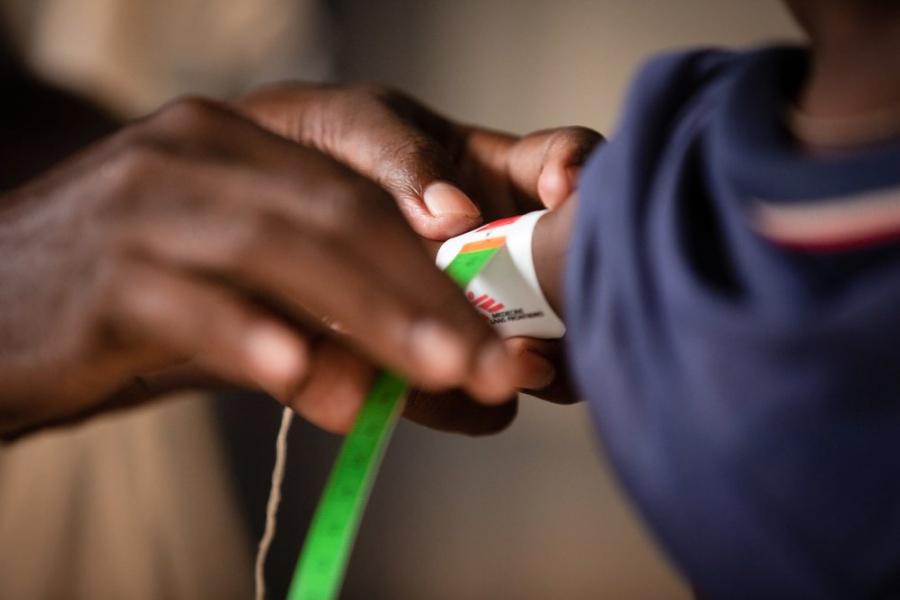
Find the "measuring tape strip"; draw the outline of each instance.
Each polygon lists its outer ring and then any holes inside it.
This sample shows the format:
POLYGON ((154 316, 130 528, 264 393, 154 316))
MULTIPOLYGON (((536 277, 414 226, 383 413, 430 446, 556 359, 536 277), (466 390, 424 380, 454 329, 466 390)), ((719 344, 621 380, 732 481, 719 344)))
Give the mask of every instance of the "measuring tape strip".
POLYGON ((329 600, 337 597, 359 523, 381 459, 402 407, 407 388, 406 380, 387 372, 380 372, 364 402, 353 428, 344 441, 312 521, 288 594, 289 600, 329 600))
MULTIPOLYGON (((314 515, 288 593, 288 600, 331 600, 337 597, 341 587, 355 536, 383 454, 402 408, 408 385, 405 380, 391 373, 382 371, 378 374, 350 433, 345 438, 314 515)), ((444 270, 459 286, 465 288, 492 260, 504 246, 505 237, 491 236, 490 240, 477 240, 462 246, 444 270)))

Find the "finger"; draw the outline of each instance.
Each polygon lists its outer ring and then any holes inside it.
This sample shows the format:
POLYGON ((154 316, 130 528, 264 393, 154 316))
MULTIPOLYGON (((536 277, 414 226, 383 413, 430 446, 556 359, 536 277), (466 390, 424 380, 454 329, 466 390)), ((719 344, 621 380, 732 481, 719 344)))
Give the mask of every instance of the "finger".
MULTIPOLYGON (((332 339, 324 338, 314 349, 310 371, 302 386, 287 403, 293 410, 317 426, 333 433, 346 434, 352 427, 370 389, 375 369, 367 362, 332 339)), ((478 435, 495 433, 507 427, 516 415, 518 405, 515 401, 496 406, 486 406, 459 392, 432 394, 419 390, 412 390, 405 403, 403 415, 414 422, 438 430, 478 435)))
POLYGON ((580 168, 594 147, 603 140, 602 136, 593 130, 581 127, 566 127, 532 133, 524 137, 509 148, 507 158, 507 171, 510 182, 525 200, 539 201, 540 206, 522 206, 523 209, 546 207, 555 208, 567 199, 575 189, 580 168))
MULTIPOLYGON (((534 394, 540 393, 553 387, 557 378, 557 369, 553 362, 544 354, 537 351, 540 343, 546 341, 530 338, 514 338, 504 341, 508 354, 512 357, 513 365, 513 380, 515 387, 519 390, 534 394)), ((467 392, 475 396, 479 396, 481 383, 477 378, 473 378, 463 387, 467 392)), ((510 394, 507 399, 511 399, 514 395, 510 394)))
POLYGON ((508 159, 510 150, 520 138, 514 135, 499 131, 473 127, 464 128, 465 150, 459 153, 459 170, 477 193, 484 219, 488 221, 523 212, 514 197, 520 194, 511 187, 508 175, 508 159))
MULTIPOLYGON (((377 228, 379 235, 365 240, 365 245, 386 257, 397 257, 393 260, 372 265, 373 269, 385 284, 405 295, 425 314, 444 315, 444 323, 464 341, 465 350, 463 356, 475 357, 464 379, 456 379, 452 386, 464 385, 475 398, 492 403, 504 402, 514 395, 513 378, 515 374, 515 366, 500 339, 484 318, 474 311, 457 285, 436 269, 429 254, 406 227, 394 227, 386 223, 383 228, 377 228), (399 261, 404 265, 404 269, 386 268, 399 261)), ((422 341, 422 348, 430 348, 434 361, 447 360, 449 349, 446 345, 422 341)), ((418 379, 418 384, 428 387, 428 383, 418 379)))
POLYGON ((295 331, 231 294, 210 284, 163 267, 136 260, 124 267, 114 294, 110 296, 111 309, 117 329, 127 337, 142 340, 170 357, 193 361, 202 368, 224 379, 238 384, 259 386, 274 395, 285 395, 302 380, 307 366, 308 356, 305 342, 295 331))
POLYGON ((421 247, 420 242, 382 191, 330 158, 273 135, 233 115, 215 113, 211 144, 224 146, 217 154, 245 153, 245 159, 224 165, 202 161, 167 163, 163 176, 182 183, 180 192, 171 194, 172 199, 154 197, 143 219, 130 229, 156 230, 143 237, 152 254, 167 261, 215 272, 226 280, 237 281, 290 309, 296 315, 330 316, 343 324, 356 346, 377 363, 390 365, 423 385, 451 387, 472 379, 472 372, 480 373, 476 394, 486 401, 501 401, 512 391, 510 364, 497 338, 447 277, 439 273, 421 247))
POLYGON ((366 396, 372 381, 374 370, 371 364, 330 338, 322 338, 313 350, 312 362, 308 375, 300 389, 288 398, 287 405, 300 415, 319 427, 333 433, 344 434, 350 430, 366 396))
POLYGON ((248 234, 222 224, 221 219, 253 223, 253 217, 205 215, 201 220, 188 213, 177 220, 141 221, 130 232, 141 249, 162 261, 216 275, 222 280, 260 294, 301 322, 326 316, 340 323, 351 344, 372 360, 404 373, 417 383, 434 388, 458 386, 482 373, 476 393, 488 401, 499 401, 512 392, 512 367, 499 340, 480 316, 471 308, 457 288, 429 262, 420 244, 413 238, 402 244, 403 231, 392 234, 389 229, 382 245, 363 246, 360 252, 373 255, 367 259, 354 253, 348 246, 296 228, 282 220, 263 219, 260 225, 249 225, 254 231, 248 234), (389 268, 369 261, 373 256, 386 263, 389 268))
POLYGON ((482 220, 480 209, 454 182, 458 179, 451 161, 443 147, 427 134, 383 107, 375 106, 370 109, 366 123, 358 122, 345 128, 342 136, 333 140, 324 150, 352 167, 362 175, 375 181, 391 194, 414 231, 426 238, 443 240, 476 227, 482 220))
POLYGON ((552 361, 546 355, 548 349, 546 341, 532 338, 518 337, 505 340, 506 345, 516 364, 516 375, 515 382, 518 389, 529 391, 538 391, 549 387, 556 379, 557 371, 552 361), (540 353, 543 349, 545 353, 540 353))
POLYGON ((532 396, 558 404, 570 404, 578 401, 579 397, 569 375, 565 353, 565 343, 561 340, 546 340, 520 337, 506 340, 510 353, 515 356, 519 371, 517 378, 517 384, 522 391, 532 396))
POLYGON ((414 422, 435 429, 472 435, 482 435, 496 433, 506 428, 514 419, 517 413, 518 404, 516 400, 495 406, 487 406, 474 400, 459 391, 437 394, 430 394, 417 389, 410 393, 405 405, 403 416, 414 422))
POLYGON ((376 182, 391 194, 405 217, 415 231, 426 238, 443 240, 473 228, 483 220, 479 208, 456 184, 458 177, 452 158, 454 140, 458 140, 454 125, 401 94, 370 86, 343 89, 318 87, 313 93, 307 89, 274 89, 268 94, 256 95, 238 104, 245 113, 293 140, 313 146, 352 168, 363 176, 376 182))

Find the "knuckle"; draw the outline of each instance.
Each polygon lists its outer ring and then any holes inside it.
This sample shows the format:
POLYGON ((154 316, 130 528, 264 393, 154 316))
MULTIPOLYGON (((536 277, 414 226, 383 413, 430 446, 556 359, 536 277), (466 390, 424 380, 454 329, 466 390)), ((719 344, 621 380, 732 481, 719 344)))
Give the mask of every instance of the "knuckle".
POLYGON ((342 90, 349 106, 367 110, 370 115, 377 114, 384 116, 401 116, 410 112, 410 107, 415 104, 409 96, 394 88, 377 83, 369 82, 350 84, 342 90))
POLYGON ((399 95, 399 93, 394 89, 379 83, 371 82, 362 82, 349 85, 346 89, 352 96, 382 101, 386 101, 399 95))
POLYGON ((341 115, 343 121, 339 127, 334 127, 335 131, 345 132, 354 131, 363 123, 375 123, 380 121, 390 114, 386 100, 392 93, 386 88, 377 84, 361 83, 354 83, 346 86, 335 88, 332 93, 327 95, 324 103, 320 105, 320 114, 325 118, 336 115, 341 115), (360 120, 359 115, 365 115, 365 121, 360 120))
POLYGON ((563 151, 577 150, 584 151, 588 151, 595 145, 604 139, 602 135, 592 129, 581 126, 568 126, 554 130, 551 136, 549 148, 558 148, 563 151))
POLYGON ((327 201, 322 203, 322 208, 317 216, 318 226, 323 234, 332 238, 343 238, 359 236, 371 229, 378 228, 386 219, 385 205, 393 203, 387 194, 368 183, 361 181, 347 181, 342 185, 335 187, 327 201))
POLYGON ((281 245, 283 240, 290 239, 290 233, 284 217, 268 211, 260 211, 243 216, 229 229, 220 260, 224 263, 230 264, 238 268, 250 269, 262 259, 267 249, 281 245))
POLYGON ((129 145, 120 152, 116 167, 122 178, 127 181, 146 178, 155 174, 161 169, 166 159, 162 148, 148 142, 140 142, 129 145))
POLYGON ((593 141, 602 139, 602 135, 598 132, 590 128, 582 126, 567 126, 560 129, 559 133, 571 139, 578 140, 586 140, 593 141))
POLYGON ((248 229, 246 240, 250 247, 258 247, 270 242, 277 243, 297 234, 288 218, 279 212, 272 210, 261 210, 248 220, 248 229))
POLYGON ((423 181, 440 178, 445 173, 449 171, 449 165, 442 147, 429 137, 422 134, 410 134, 397 142, 384 144, 380 150, 384 160, 379 161, 380 167, 375 178, 387 188, 402 194, 420 195, 423 191, 423 181))
POLYGON ((170 101, 159 110, 151 121, 160 126, 177 134, 201 134, 211 131, 223 109, 220 102, 206 98, 195 96, 186 96, 170 101))
POLYGON ((288 79, 268 82, 263 83, 256 87, 248 94, 244 97, 264 97, 270 95, 290 94, 315 89, 322 84, 288 79))
POLYGON ((116 223, 142 212, 147 200, 152 196, 149 192, 151 184, 158 185, 164 176, 170 176, 171 166, 166 150, 148 139, 136 136, 120 146, 113 155, 101 168, 97 182, 98 189, 91 202, 98 222, 116 223))
POLYGON ((142 182, 152 180, 165 170, 167 160, 164 149, 148 140, 136 138, 123 146, 116 154, 111 163, 106 166, 104 173, 115 197, 121 198, 134 196, 142 182))
POLYGON ((439 163, 444 157, 443 148, 432 138, 422 133, 410 133, 397 143, 386 146, 386 150, 398 157, 399 165, 405 171, 412 172, 422 165, 429 165, 439 163))

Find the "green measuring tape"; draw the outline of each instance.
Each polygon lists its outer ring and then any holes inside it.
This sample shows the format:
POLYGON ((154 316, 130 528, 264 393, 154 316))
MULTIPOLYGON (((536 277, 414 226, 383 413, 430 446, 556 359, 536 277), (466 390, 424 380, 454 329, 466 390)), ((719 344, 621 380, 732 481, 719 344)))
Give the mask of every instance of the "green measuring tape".
MULTIPOLYGON (((333 600, 339 594, 357 530, 382 456, 402 408, 408 385, 405 380, 391 373, 382 371, 376 378, 351 431, 343 443, 312 520, 288 593, 288 600, 333 600)), ((460 286, 465 288, 490 261, 505 242, 505 238, 497 237, 465 245, 444 271, 460 286)))

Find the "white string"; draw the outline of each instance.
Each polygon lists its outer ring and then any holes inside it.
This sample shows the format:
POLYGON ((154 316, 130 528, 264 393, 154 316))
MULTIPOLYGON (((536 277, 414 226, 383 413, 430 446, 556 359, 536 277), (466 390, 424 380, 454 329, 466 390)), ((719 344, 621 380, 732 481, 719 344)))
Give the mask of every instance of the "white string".
POLYGON ((264 600, 266 595, 264 566, 269 549, 275 533, 277 517, 277 513, 281 498, 281 488, 285 469, 288 432, 292 421, 293 411, 286 407, 283 411, 280 427, 276 438, 275 451, 275 458, 266 510, 265 526, 263 535, 260 540, 256 557, 255 568, 255 600, 264 600))

